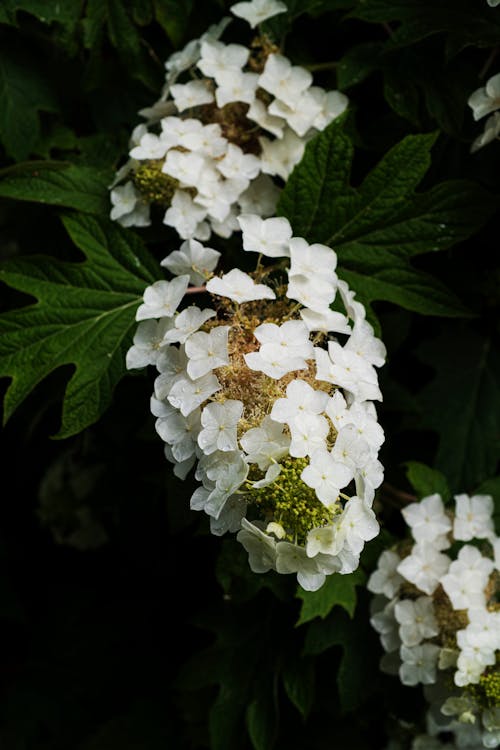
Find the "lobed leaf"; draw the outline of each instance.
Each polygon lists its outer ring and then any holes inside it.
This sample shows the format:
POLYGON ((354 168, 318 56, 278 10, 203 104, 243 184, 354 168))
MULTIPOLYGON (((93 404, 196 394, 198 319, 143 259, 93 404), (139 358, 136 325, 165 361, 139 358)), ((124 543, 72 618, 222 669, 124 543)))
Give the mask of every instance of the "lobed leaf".
POLYGON ((439 184, 424 194, 414 192, 430 166, 430 150, 436 138, 435 134, 408 136, 389 151, 356 189, 349 183, 354 147, 343 129, 343 118, 339 118, 308 143, 302 160, 292 173, 280 197, 278 212, 289 219, 296 235, 331 246, 335 249, 341 262, 340 273, 367 304, 374 300, 387 300, 412 311, 442 316, 466 316, 470 314, 461 302, 438 280, 413 267, 409 262, 412 257, 423 253, 445 249, 473 234, 494 212, 496 204, 495 198, 474 183, 463 180, 439 184))
POLYGON ((39 382, 60 366, 73 365, 75 370, 68 383, 64 399, 61 430, 56 437, 63 438, 77 433, 97 420, 109 404, 115 387, 125 372, 125 355, 135 323, 135 312, 141 301, 145 286, 158 278, 159 272, 136 236, 106 221, 82 215, 65 217, 65 226, 76 246, 87 256, 84 262, 72 263, 62 262, 43 256, 11 260, 0 269, 0 279, 12 287, 36 298, 36 303, 1 315, 0 360, 0 376, 12 378, 5 396, 4 418, 6 421, 39 382))
POLYGON ((111 177, 96 168, 53 161, 33 161, 20 164, 0 171, 0 197, 24 201, 30 201, 76 209, 83 212, 98 214, 105 216, 109 214, 110 207, 108 183, 111 177))
POLYGON ((348 575, 340 575, 334 574, 327 577, 325 582, 319 590, 310 593, 299 587, 296 594, 297 598, 302 599, 302 604, 297 626, 319 617, 325 619, 336 605, 341 606, 352 618, 356 605, 356 587, 365 584, 365 574, 359 569, 348 575))

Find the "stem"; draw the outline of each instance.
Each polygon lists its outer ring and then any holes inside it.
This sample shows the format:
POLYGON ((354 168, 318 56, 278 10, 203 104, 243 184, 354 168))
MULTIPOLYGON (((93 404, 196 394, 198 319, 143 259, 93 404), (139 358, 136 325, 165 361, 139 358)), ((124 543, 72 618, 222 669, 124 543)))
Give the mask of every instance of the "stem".
POLYGON ((414 495, 401 490, 386 482, 384 482, 382 488, 386 493, 399 500, 401 505, 405 505, 409 503, 417 502, 418 498, 414 495))
POLYGON ((327 62, 314 64, 310 64, 303 67, 312 72, 335 69, 338 65, 338 61, 331 61, 327 62))
POLYGON ((186 291, 185 293, 187 294, 202 293, 207 292, 206 286, 199 286, 195 287, 189 287, 186 291))
POLYGON ((499 47, 494 47, 496 48, 492 49, 486 61, 478 75, 479 79, 482 79, 486 74, 493 62, 499 51, 499 47))

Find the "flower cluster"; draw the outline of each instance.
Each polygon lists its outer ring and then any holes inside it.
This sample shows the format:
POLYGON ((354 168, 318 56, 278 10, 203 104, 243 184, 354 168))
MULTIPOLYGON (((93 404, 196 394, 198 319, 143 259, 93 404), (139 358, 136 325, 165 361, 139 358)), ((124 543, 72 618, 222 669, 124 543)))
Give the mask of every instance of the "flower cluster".
MULTIPOLYGON (((313 84, 311 72, 293 65, 265 35, 256 36, 248 47, 235 43, 226 44, 219 40, 231 19, 224 19, 218 26, 212 27, 199 39, 189 42, 183 50, 172 55, 166 63, 166 82, 161 99, 151 108, 140 111, 149 121, 133 130, 128 162, 118 171, 111 193, 111 218, 126 226, 145 226, 151 223, 150 208, 155 205, 162 212, 164 224, 174 228, 182 239, 208 240, 212 232, 228 238, 238 227, 237 216, 242 213, 254 213, 264 217, 273 216, 280 189, 273 178, 285 180, 302 157, 306 142, 345 110, 348 97, 337 91, 328 92, 313 84)), ((232 12, 253 25, 287 9, 286 5, 274 0, 254 0, 233 6, 232 12)))
POLYGON ((468 104, 472 110, 474 120, 478 121, 487 115, 491 116, 486 120, 483 132, 473 143, 471 149, 474 152, 497 138, 500 132, 500 112, 496 111, 500 109, 500 74, 496 74, 489 79, 484 87, 481 87, 472 93, 468 100, 468 104))
POLYGON ((311 591, 320 587, 330 572, 350 573, 356 568, 365 542, 376 536, 379 527, 371 507, 375 493, 384 472, 377 456, 384 437, 372 400, 381 399, 376 370, 385 360, 385 349, 365 317, 365 308, 335 272, 337 258, 332 248, 293 237, 289 222, 282 217, 264 219, 247 213, 239 218, 245 251, 260 253, 256 271, 249 274, 237 269, 213 276, 219 254, 195 240, 187 240, 161 262, 176 278, 156 282, 146 290, 137 314, 138 328, 126 361, 129 368, 154 364, 159 373, 155 381, 152 409, 167 458, 174 463, 174 473, 183 479, 196 463, 196 479, 202 482, 191 497, 191 507, 209 514, 212 533, 239 532, 237 537, 248 552, 250 568, 256 572, 296 573, 300 584, 311 591), (198 285, 212 296, 210 306, 203 309, 193 305, 177 311, 190 283, 198 285), (262 255, 275 260, 273 265, 261 265, 262 255))
POLYGON ((379 596, 374 598, 372 624, 379 634, 386 653, 381 665, 386 671, 397 671, 404 685, 427 685, 427 696, 439 721, 438 729, 452 730, 460 737, 478 735, 485 747, 497 747, 500 743, 500 615, 498 600, 500 573, 500 538, 496 536, 492 520, 493 500, 489 495, 456 495, 454 513, 445 509, 440 495, 434 494, 406 507, 402 512, 414 541, 406 540, 383 552, 368 584, 368 589, 379 596))

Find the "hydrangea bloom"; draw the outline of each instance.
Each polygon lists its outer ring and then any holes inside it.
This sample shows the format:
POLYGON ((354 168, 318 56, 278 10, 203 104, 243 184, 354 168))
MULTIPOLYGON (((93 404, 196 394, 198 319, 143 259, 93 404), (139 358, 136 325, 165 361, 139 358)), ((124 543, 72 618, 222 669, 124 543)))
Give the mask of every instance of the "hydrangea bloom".
POLYGON ((415 740, 414 748, 426 747, 424 737, 433 738, 429 746, 442 747, 438 734, 442 731, 452 731, 455 735, 458 747, 497 747, 500 743, 500 613, 498 609, 500 562, 495 554, 499 540, 495 533, 492 519, 493 501, 489 495, 456 495, 454 512, 445 508, 440 496, 436 494, 406 507, 401 513, 410 528, 414 543, 405 540, 381 555, 378 566, 368 581, 368 589, 374 593, 372 624, 379 634, 385 651, 397 658, 399 676, 404 685, 424 684, 431 711, 440 720, 436 730, 415 740))
MULTIPOLYGON (((136 128, 132 135, 128 162, 117 173, 111 192, 111 218, 126 226, 146 226, 151 222, 150 209, 154 205, 163 215, 163 223, 174 228, 182 239, 206 241, 212 232, 226 238, 239 228, 236 217, 243 212, 268 217, 274 214, 281 180, 285 180, 303 155, 305 143, 345 110, 348 100, 344 94, 314 86, 311 74, 303 68, 293 65, 265 35, 256 36, 248 47, 219 41, 230 20, 225 20, 170 57, 166 64, 167 74, 161 98, 153 107, 142 111, 148 122, 136 128)), ((276 0, 253 0, 235 4, 230 10, 253 27, 262 21, 286 10, 286 6, 276 0)))
MULTIPOLYGON (((365 318, 365 310, 348 286, 335 276, 336 256, 332 249, 294 237, 287 219, 244 215, 241 219, 243 247, 260 254, 256 271, 247 274, 238 269, 216 275, 205 269, 206 290, 211 296, 210 307, 189 306, 177 311, 179 290, 186 290, 192 272, 188 251, 174 252, 161 264, 179 275, 170 281, 158 281, 146 290, 137 318, 147 317, 148 330, 142 321, 126 363, 132 368, 152 364, 158 369, 152 405, 158 433, 165 442, 165 456, 174 463, 174 473, 183 479, 193 467, 200 484, 191 498, 191 507, 209 514, 212 533, 238 532, 238 539, 248 552, 251 570, 260 573, 271 570, 296 574, 300 584, 311 591, 320 587, 330 572, 350 573, 357 567, 364 544, 377 535, 379 527, 371 506, 384 472, 377 456, 384 438, 372 399, 381 399, 376 370, 385 360, 385 348, 365 318), (314 319, 301 291, 308 286, 322 289, 322 297, 314 297, 314 319), (162 322, 165 306, 169 308, 168 324, 149 320, 154 310, 162 322), (303 248, 303 263, 293 256, 298 244, 303 248), (272 259, 273 264, 262 265, 261 255, 272 259), (329 309, 334 299, 344 311, 329 309)), ((198 246, 196 257, 211 258, 198 246)))

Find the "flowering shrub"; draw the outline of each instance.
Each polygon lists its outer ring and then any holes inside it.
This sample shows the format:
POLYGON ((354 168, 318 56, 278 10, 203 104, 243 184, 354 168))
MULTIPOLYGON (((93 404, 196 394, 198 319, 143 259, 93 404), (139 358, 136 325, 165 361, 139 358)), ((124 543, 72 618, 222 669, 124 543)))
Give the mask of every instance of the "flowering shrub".
POLYGON ((421 750, 498 747, 498 539, 500 515, 500 393, 498 240, 500 84, 496 71, 500 46, 500 0, 247 0, 225 3, 220 0, 4 0, 0 5, 0 280, 4 283, 0 319, 0 370, 4 427, 1 437, 5 487, 0 534, 0 626, 6 643, 1 666, 0 747, 6 750, 160 750, 271 750, 286 749, 421 750))
MULTIPOLYGON (((237 217, 240 213, 255 213, 265 218, 274 215, 280 189, 272 177, 284 182, 303 155, 306 142, 345 110, 348 100, 344 94, 312 85, 312 74, 302 67, 293 65, 264 33, 255 37, 248 47, 238 44, 225 44, 219 40, 231 19, 226 18, 196 40, 190 41, 183 50, 173 54, 166 63, 166 80, 160 100, 142 111, 149 123, 134 128, 129 160, 117 173, 111 195, 111 218, 126 226, 146 226, 151 223, 150 208, 158 205, 164 212, 163 223, 174 228, 182 239, 208 240, 212 231, 227 239, 238 226, 237 217)), ((231 8, 234 14, 246 20, 252 28, 267 18, 286 11, 286 6, 278 1, 263 4, 239 3, 231 8)))
MULTIPOLYGON (((445 511, 440 494, 433 494, 407 506, 401 511, 414 539, 398 542, 394 547, 383 552, 368 582, 368 589, 378 595, 374 600, 371 622, 379 634, 386 653, 381 668, 397 671, 403 684, 433 686, 426 694, 435 711, 431 716, 437 731, 453 731, 459 747, 472 746, 497 747, 500 743, 500 673, 498 666, 500 651, 500 614, 498 607, 500 572, 500 539, 495 533, 492 519, 493 499, 487 495, 455 495, 455 513, 445 511)), ((423 746, 417 742, 413 747, 423 746)))
POLYGON ((213 534, 238 531, 238 539, 249 553, 250 568, 259 574, 273 569, 281 573, 297 573, 299 583, 307 590, 319 589, 330 572, 350 573, 357 568, 364 543, 377 535, 378 525, 370 505, 384 474, 377 455, 384 438, 372 400, 381 398, 375 367, 383 365, 386 349, 366 320, 365 309, 335 273, 337 257, 331 248, 293 236, 288 220, 244 214, 239 219, 244 250, 283 261, 272 266, 259 264, 251 275, 236 268, 220 275, 212 275, 220 254, 190 239, 161 262, 177 277, 170 281, 157 281, 144 292, 144 301, 137 311, 138 328, 126 361, 129 367, 156 366, 159 371, 151 404, 157 431, 165 442, 165 453, 178 477, 184 478, 196 462, 196 477, 203 482, 191 498, 191 508, 208 513, 213 534), (189 285, 205 281, 213 306, 202 309, 193 304, 176 313, 189 285), (330 310, 338 294, 344 312, 330 310), (348 496, 345 490, 354 481, 356 495, 348 496))

